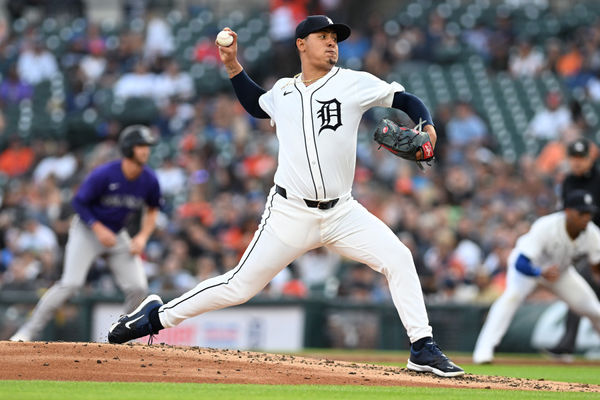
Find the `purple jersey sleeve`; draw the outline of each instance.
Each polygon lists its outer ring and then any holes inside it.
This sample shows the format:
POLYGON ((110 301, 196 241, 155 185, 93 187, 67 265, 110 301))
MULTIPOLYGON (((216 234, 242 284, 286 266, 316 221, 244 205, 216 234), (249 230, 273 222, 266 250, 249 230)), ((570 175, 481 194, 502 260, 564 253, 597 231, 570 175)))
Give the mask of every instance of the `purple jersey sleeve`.
POLYGON ((91 204, 105 191, 107 184, 106 175, 102 173, 102 168, 97 168, 89 174, 87 178, 82 183, 72 201, 72 205, 74 209, 83 221, 89 226, 99 219, 92 213, 91 204))

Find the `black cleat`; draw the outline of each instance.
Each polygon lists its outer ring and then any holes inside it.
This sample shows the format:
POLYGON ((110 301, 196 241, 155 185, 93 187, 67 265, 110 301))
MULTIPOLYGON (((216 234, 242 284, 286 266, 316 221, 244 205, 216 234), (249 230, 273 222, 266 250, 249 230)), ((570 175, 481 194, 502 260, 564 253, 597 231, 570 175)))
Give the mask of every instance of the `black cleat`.
POLYGON ((147 335, 151 335, 158 333, 158 329, 152 327, 149 315, 152 310, 163 305, 161 298, 154 294, 147 297, 134 311, 129 314, 121 316, 118 321, 111 326, 108 335, 108 342, 114 344, 121 344, 147 335))
POLYGON ((543 353, 553 359, 563 363, 573 363, 575 359, 573 351, 563 348, 555 347, 550 349, 542 349, 543 353))
POLYGON ((452 377, 459 376, 464 374, 464 370, 455 364, 444 354, 436 343, 432 339, 430 341, 424 344, 423 348, 419 351, 414 350, 411 345, 411 353, 407 365, 408 369, 419 372, 431 372, 442 377, 452 377))

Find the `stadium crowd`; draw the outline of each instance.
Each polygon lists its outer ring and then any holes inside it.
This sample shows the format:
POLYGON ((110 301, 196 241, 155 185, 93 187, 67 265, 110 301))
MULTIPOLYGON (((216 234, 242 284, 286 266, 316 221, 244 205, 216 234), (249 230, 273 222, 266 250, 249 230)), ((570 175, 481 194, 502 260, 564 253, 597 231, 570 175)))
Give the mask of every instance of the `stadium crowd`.
MULTIPOLYGON (((277 141, 269 121, 252 119, 240 106, 229 87, 210 94, 200 90, 194 76, 176 58, 177 41, 171 25, 163 13, 127 2, 132 24, 124 23, 117 36, 106 36, 102 27, 80 16, 56 15, 28 24, 22 15, 11 13, 0 29, 0 129, 3 147, 0 153, 1 193, 0 222, 0 291, 46 289, 60 274, 69 221, 73 213, 70 200, 85 175, 98 164, 119 157, 115 142, 129 115, 150 126, 161 141, 152 158, 166 201, 158 226, 143 255, 151 292, 182 292, 235 266, 257 227, 276 166, 277 141), (51 95, 45 104, 47 112, 62 111, 65 116, 96 114, 95 124, 70 124, 58 138, 22 134, 7 122, 12 111, 33 101, 37 88, 60 77, 65 83, 64 97, 51 95), (69 36, 59 57, 49 50, 42 26, 71 19, 81 20, 81 29, 69 36), (115 117, 104 117, 100 93, 108 93, 111 106, 141 107, 115 117)), ((564 143, 580 136, 593 137, 595 127, 587 124, 576 101, 564 102, 569 96, 550 93, 545 108, 534 117, 526 134, 535 136, 543 147, 539 154, 522 154, 516 163, 504 159, 498 154, 496 140, 474 105, 461 98, 432 110, 439 138, 436 163, 425 172, 376 148, 370 135, 378 116, 371 112, 363 117, 353 196, 388 224, 412 251, 428 302, 492 302, 503 290, 506 259, 517 237, 526 232, 534 219, 556 210, 556 194, 566 170, 564 143)), ((340 1, 272 1, 268 10, 273 61, 248 70, 266 88, 278 77, 298 72, 293 46, 293 27, 309 13, 327 13, 335 19, 356 20, 351 38, 340 46, 341 65, 367 70, 383 78, 399 63, 443 63, 456 60, 456 48, 466 48, 482 57, 491 75, 503 71, 515 76, 534 75, 549 71, 558 75, 570 91, 582 91, 593 101, 600 101, 600 21, 536 44, 513 24, 510 12, 499 12, 493 26, 477 24, 458 30, 449 23, 443 7, 433 7, 424 24, 389 24, 378 13, 362 20, 347 14, 340 1)), ((336 296, 358 301, 391 301, 384 278, 364 265, 358 265, 321 248, 299 258, 264 290, 262 296, 336 296)), ((105 265, 99 260, 88 277, 87 290, 111 293, 117 290, 105 265)), ((216 63, 216 48, 200 40, 188 56, 191 64, 216 63)), ((190 14, 206 11, 193 9, 190 14)))

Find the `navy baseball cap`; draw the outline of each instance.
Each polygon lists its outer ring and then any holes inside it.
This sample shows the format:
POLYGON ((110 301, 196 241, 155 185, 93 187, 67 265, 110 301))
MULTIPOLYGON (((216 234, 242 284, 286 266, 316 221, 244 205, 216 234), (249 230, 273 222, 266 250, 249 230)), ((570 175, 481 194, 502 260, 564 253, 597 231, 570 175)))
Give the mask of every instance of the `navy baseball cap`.
POLYGON ((586 157, 589 153, 590 147, 590 143, 586 138, 581 138, 572 142, 568 145, 567 152, 569 156, 576 157, 586 157))
POLYGON ((351 33, 350 27, 344 24, 335 23, 328 17, 324 15, 313 15, 308 17, 299 23, 296 28, 295 35, 296 39, 300 38, 304 38, 310 34, 316 32, 329 28, 333 29, 337 35, 337 43, 341 42, 349 37, 351 33))
POLYGON ((594 203, 593 195, 587 191, 583 190, 575 190, 567 194, 564 205, 565 210, 567 208, 575 209, 581 212, 585 212, 593 214, 597 213, 597 207, 594 203))

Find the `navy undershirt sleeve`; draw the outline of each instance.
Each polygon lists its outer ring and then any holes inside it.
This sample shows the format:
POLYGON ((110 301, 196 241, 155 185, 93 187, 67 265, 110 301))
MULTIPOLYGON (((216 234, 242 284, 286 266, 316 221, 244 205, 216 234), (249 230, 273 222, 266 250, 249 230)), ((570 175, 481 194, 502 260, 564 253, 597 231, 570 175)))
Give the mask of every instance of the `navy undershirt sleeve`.
POLYGON ((428 110, 422 101, 414 95, 406 92, 395 92, 392 107, 400 110, 406 113, 414 122, 418 124, 420 120, 424 120, 426 125, 428 124, 433 126, 433 120, 428 110))
POLYGON ((230 79, 231 82, 236 95, 238 99, 246 111, 255 118, 267 119, 271 117, 261 108, 258 101, 261 95, 267 92, 263 88, 258 85, 248 76, 244 70, 230 79))
POLYGON ((541 269, 534 266, 528 258, 522 254, 520 254, 516 261, 515 268, 520 272, 528 276, 536 277, 541 275, 541 269))

